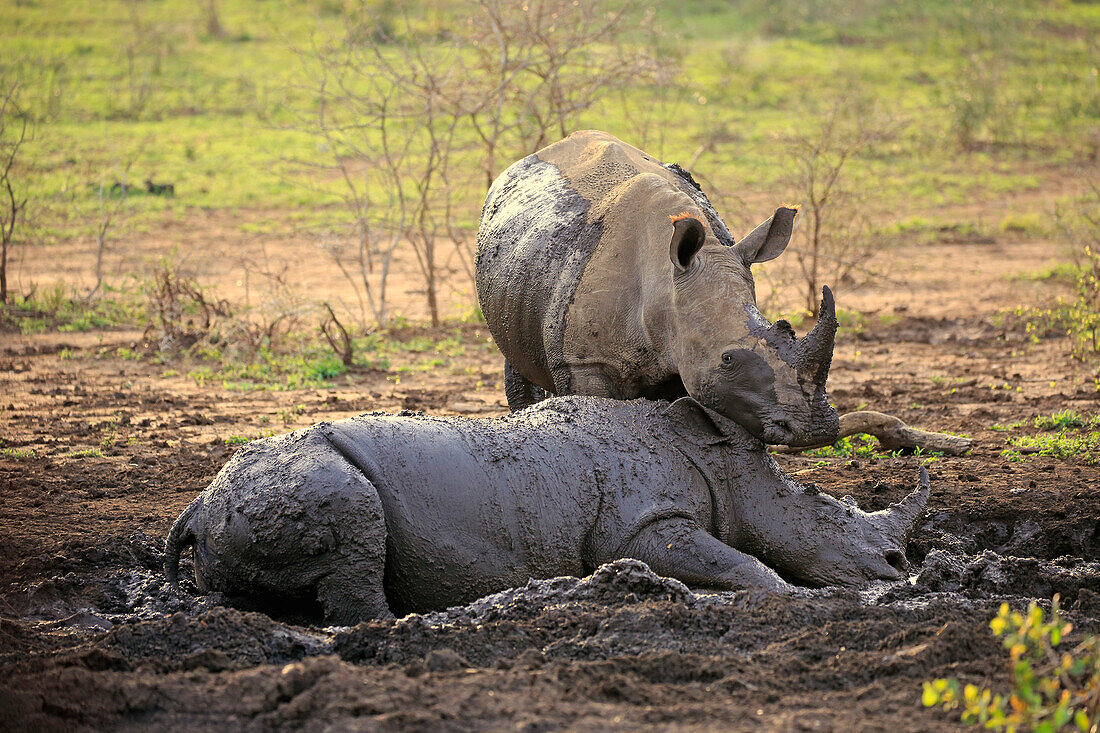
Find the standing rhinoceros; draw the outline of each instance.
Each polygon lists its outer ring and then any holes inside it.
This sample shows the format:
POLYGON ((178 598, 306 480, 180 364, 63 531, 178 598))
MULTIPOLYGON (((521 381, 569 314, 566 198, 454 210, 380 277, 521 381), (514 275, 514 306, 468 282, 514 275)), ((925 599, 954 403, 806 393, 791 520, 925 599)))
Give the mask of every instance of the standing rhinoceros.
POLYGON ((483 208, 477 243, 477 292, 489 328, 505 358, 505 388, 513 411, 534 403, 546 392, 630 399, 640 397, 673 399, 686 394, 738 422, 766 443, 801 446, 833 443, 839 419, 824 393, 837 325, 831 293, 826 288, 818 326, 800 342, 787 322, 769 323, 756 308, 751 264, 777 258, 789 242, 797 209, 782 207, 737 244, 691 175, 675 165, 667 165, 604 132, 582 130, 513 164, 492 184, 483 208))
POLYGON ((723 589, 757 586, 775 590, 788 587, 772 567, 793 580, 814 585, 849 585, 904 576, 906 540, 929 495, 924 469, 919 490, 889 509, 869 514, 791 480, 741 426, 685 397, 675 403, 564 396, 500 419, 365 415, 258 441, 240 450, 174 524, 166 544, 166 574, 175 582, 181 548, 193 543, 198 587, 262 599, 316 597, 330 623, 349 623, 390 614, 445 608, 536 578, 586 574, 604 562, 630 557, 692 586, 723 589))

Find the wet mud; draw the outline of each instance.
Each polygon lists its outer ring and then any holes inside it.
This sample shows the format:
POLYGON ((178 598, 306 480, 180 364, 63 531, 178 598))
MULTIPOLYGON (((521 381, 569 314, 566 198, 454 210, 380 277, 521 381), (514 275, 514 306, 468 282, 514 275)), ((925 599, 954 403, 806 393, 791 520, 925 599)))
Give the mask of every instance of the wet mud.
MULTIPOLYGON (((969 456, 932 461, 929 505, 909 542, 910 579, 853 590, 817 589, 782 595, 758 591, 700 593, 630 560, 603 566, 587 577, 538 580, 444 611, 343 627, 325 627, 307 602, 272 617, 237 599, 197 593, 185 558, 176 589, 162 575, 163 539, 172 521, 239 448, 226 436, 258 433, 267 426, 253 417, 307 405, 295 428, 372 409, 394 412, 431 394, 443 406, 468 386, 431 382, 360 384, 356 393, 239 393, 161 380, 158 367, 124 360, 65 360, 49 349, 6 351, 3 408, 5 447, 36 451, 33 457, 0 456, 0 705, 6 725, 19 730, 270 730, 274 729, 469 730, 944 730, 956 725, 951 715, 920 706, 920 682, 948 674, 976 684, 1004 686, 1007 656, 987 625, 1003 600, 1017 609, 1059 593, 1075 630, 1069 641, 1100 630, 1100 468, 1077 458, 1004 459, 1004 434, 990 428, 1063 409, 1100 413, 1096 395, 1067 383, 1051 390, 1028 375, 1067 368, 1043 343, 1015 358, 1019 346, 976 322, 932 323, 913 318, 868 334, 853 347, 842 344, 831 380, 833 398, 843 413, 866 402, 922 427, 970 433, 978 444, 969 456), (869 370, 853 354, 883 352, 869 370), (78 455, 98 445, 102 456, 78 455)), ((785 471, 835 497, 850 495, 867 511, 883 509, 911 490, 922 456, 862 457, 847 460, 778 455, 785 471)))

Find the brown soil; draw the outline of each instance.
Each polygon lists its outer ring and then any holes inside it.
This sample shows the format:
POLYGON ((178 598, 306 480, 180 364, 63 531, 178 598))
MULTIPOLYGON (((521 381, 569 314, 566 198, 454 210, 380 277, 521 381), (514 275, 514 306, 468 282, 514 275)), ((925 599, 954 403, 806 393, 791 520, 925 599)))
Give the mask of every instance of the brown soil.
MULTIPOLYGON (((447 613, 324 630, 299 613, 273 618, 165 585, 160 572, 162 540, 171 522, 236 449, 231 436, 251 437, 372 410, 420 409, 441 414, 501 414, 500 360, 476 326, 459 329, 466 352, 430 371, 353 373, 331 390, 241 392, 164 374, 166 366, 118 358, 109 347, 132 344, 139 333, 0 335, 0 436, 7 451, 0 458, 0 709, 12 729, 260 730, 277 728, 400 729, 578 729, 943 730, 955 719, 920 705, 920 681, 944 674, 1003 687, 1005 655, 987 625, 1002 599, 1016 606, 1060 592, 1078 633, 1100 633, 1100 468, 1079 458, 1002 458, 1006 434, 990 428, 1065 409, 1100 414, 1089 371, 1067 357, 1061 339, 1031 342, 996 316, 1001 310, 1054 296, 1053 285, 1009 277, 1051 265, 1055 254, 1045 242, 999 239, 991 242, 900 248, 890 280, 839 293, 840 305, 873 314, 862 332, 841 334, 830 389, 842 412, 868 405, 921 427, 967 433, 978 441, 971 455, 933 461, 930 509, 909 549, 917 574, 913 583, 855 591, 818 590, 793 598, 750 592, 700 596, 626 561, 585 580, 539 582, 447 613)), ((835 495, 852 494, 864 508, 880 509, 913 486, 922 457, 912 456, 847 459, 779 456, 787 470, 835 495)))

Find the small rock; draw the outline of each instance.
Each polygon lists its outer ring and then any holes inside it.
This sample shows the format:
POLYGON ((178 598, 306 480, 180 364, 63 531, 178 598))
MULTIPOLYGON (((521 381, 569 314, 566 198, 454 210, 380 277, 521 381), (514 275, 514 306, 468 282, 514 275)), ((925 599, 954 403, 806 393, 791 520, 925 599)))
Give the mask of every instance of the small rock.
POLYGON ((424 660, 424 664, 427 669, 432 672, 448 672, 467 668, 471 666, 469 662, 463 657, 451 649, 447 648, 433 650, 426 655, 424 660))
POLYGON ((203 668, 213 672, 225 671, 233 667, 232 660, 221 650, 205 648, 188 654, 181 661, 181 666, 186 670, 192 670, 203 668))
POLYGON ((1078 590, 1077 598, 1071 607, 1072 610, 1092 614, 1100 613, 1100 593, 1083 587, 1078 590))
POLYGON ((534 669, 542 667, 546 661, 544 654, 537 648, 531 647, 522 652, 514 661, 514 666, 523 669, 534 669))
POLYGON ((43 624, 45 628, 55 629, 66 628, 78 628, 88 630, 110 630, 114 625, 111 621, 96 614, 86 611, 79 611, 67 617, 54 621, 43 624))

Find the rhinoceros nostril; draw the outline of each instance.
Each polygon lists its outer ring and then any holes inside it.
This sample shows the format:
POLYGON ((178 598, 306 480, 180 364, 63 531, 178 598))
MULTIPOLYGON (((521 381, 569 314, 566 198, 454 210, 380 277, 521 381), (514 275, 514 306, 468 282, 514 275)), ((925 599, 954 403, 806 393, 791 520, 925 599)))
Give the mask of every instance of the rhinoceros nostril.
POLYGON ((899 550, 894 549, 886 551, 884 558, 891 567, 900 572, 904 572, 908 570, 909 565, 903 552, 899 550))

